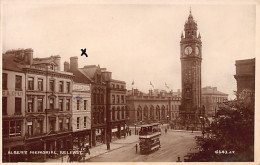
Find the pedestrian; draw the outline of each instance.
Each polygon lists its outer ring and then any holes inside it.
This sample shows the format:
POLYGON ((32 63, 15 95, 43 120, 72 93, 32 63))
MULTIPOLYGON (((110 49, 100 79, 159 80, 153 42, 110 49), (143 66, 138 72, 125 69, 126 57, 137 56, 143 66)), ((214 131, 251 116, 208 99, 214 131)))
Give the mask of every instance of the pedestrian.
POLYGON ((136 154, 138 150, 138 144, 136 144, 135 148, 136 146, 136 154))
POLYGON ((129 130, 129 134, 131 137, 131 130, 129 130))
POLYGON ((165 135, 167 132, 167 128, 165 128, 165 135))

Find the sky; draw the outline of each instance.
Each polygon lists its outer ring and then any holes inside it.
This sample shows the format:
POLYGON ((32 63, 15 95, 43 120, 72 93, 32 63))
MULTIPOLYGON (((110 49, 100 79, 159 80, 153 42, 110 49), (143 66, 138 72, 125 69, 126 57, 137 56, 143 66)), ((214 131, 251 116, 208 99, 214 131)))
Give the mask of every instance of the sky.
POLYGON ((256 34, 256 9, 254 4, 214 4, 184 3, 180 4, 166 3, 146 3, 130 4, 126 3, 96 4, 67 4, 57 3, 53 4, 43 3, 6 3, 2 4, 2 49, 3 53, 8 50, 22 48, 32 48, 34 51, 34 57, 46 57, 52 55, 61 55, 62 70, 64 61, 68 61, 71 56, 78 56, 79 60, 79 67, 86 65, 98 65, 112 72, 112 78, 125 81, 129 90, 133 87, 145 92, 152 88, 150 82, 158 89, 169 90, 165 87, 165 83, 174 91, 181 88, 180 38, 191 7, 193 17, 197 22, 202 42, 202 87, 209 86, 217 87, 219 91, 229 94, 230 98, 234 98, 233 91, 236 91, 235 68, 235 60, 255 58, 256 34), (87 49, 88 58, 79 55, 83 48, 87 49), (131 85, 134 80, 134 86, 131 85))

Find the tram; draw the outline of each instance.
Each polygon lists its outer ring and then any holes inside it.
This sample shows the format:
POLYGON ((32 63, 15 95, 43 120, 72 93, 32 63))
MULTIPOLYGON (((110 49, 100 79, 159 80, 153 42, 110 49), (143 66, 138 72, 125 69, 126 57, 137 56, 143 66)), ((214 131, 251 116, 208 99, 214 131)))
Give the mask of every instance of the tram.
POLYGON ((141 129, 139 133, 139 139, 140 153, 142 154, 146 154, 152 151, 157 150, 160 148, 160 139, 159 139, 161 134, 160 123, 155 123, 151 124, 141 125, 141 129))

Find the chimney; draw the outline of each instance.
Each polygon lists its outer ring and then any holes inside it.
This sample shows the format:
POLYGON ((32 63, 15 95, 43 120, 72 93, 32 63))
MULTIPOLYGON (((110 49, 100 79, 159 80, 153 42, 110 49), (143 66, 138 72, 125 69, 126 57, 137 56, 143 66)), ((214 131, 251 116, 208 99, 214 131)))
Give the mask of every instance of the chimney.
POLYGON ((27 49, 25 49, 24 52, 24 59, 26 63, 26 64, 31 65, 32 65, 33 61, 33 49, 29 48, 27 49))
POLYGON ((213 87, 213 92, 216 92, 217 91, 217 87, 213 87))
POLYGON ((101 72, 101 73, 104 80, 104 81, 108 81, 111 80, 112 76, 112 72, 104 71, 101 72))
POLYGON ((61 60, 61 57, 58 55, 54 56, 52 56, 54 60, 54 61, 57 65, 57 70, 60 71, 61 67, 60 69, 61 63, 60 64, 61 60))
POLYGON ((72 72, 77 70, 78 68, 78 57, 76 56, 72 57, 70 57, 70 71, 72 71, 72 72))
POLYGON ((70 64, 66 61, 64 63, 64 70, 65 72, 69 72, 70 68, 70 64))

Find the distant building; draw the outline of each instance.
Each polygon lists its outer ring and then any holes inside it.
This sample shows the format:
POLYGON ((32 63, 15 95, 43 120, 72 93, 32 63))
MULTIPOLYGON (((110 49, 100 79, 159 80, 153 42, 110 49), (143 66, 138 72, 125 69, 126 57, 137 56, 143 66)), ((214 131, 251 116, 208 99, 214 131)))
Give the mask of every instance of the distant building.
POLYGON ((228 100, 228 94, 226 94, 217 90, 217 87, 214 87, 208 86, 203 88, 202 89, 202 106, 206 107, 205 108, 205 114, 207 117, 211 117, 215 115, 215 114, 218 109, 218 103, 222 103, 228 100))
POLYGON ((90 144, 91 144, 91 88, 89 84, 75 83, 74 82, 72 92, 73 96, 72 101, 72 121, 73 141, 73 145, 79 148, 83 145, 90 144))
POLYGON ((107 69, 102 69, 102 75, 105 81, 106 81, 107 89, 107 117, 107 136, 109 136, 109 140, 111 141, 115 138, 121 138, 121 136, 125 135, 126 122, 127 118, 126 109, 126 84, 124 81, 116 80, 112 79, 112 73, 107 71, 105 70, 107 69))
MULTIPOLYGON (((21 82, 23 88, 19 91, 25 91, 25 94, 22 99, 19 107, 23 112, 25 119, 22 126, 23 130, 22 135, 24 135, 24 145, 19 149, 30 151, 58 151, 65 148, 69 148, 71 143, 71 114, 72 84, 73 74, 71 73, 60 71, 60 56, 53 56, 45 58, 33 58, 33 49, 23 49, 8 51, 3 55, 4 64, 4 68, 12 68, 21 69, 25 75, 21 82)), ((29 153, 25 158, 18 160, 13 160, 10 157, 6 160, 13 162, 26 160, 31 162, 36 161, 42 161, 49 157, 55 158, 58 155, 46 154, 34 154, 32 157, 29 153)), ((12 84, 10 81, 7 85, 12 84)), ((4 139, 4 146, 6 143, 4 139)), ((11 79, 11 75, 9 75, 11 79)), ((17 85, 18 81, 16 81, 17 85)))
POLYGON ((129 91, 126 97, 127 110, 129 115, 129 122, 138 124, 149 123, 157 122, 164 123, 168 123, 175 118, 177 118, 179 113, 179 110, 181 102, 181 97, 178 96, 181 94, 178 94, 174 95, 173 92, 169 92, 156 90, 149 90, 148 94, 138 91, 138 89, 134 89, 129 91))
POLYGON ((238 94, 244 90, 250 91, 250 92, 254 93, 255 91, 255 58, 251 59, 239 60, 236 60, 236 65, 235 63, 236 69, 236 75, 234 75, 235 80, 236 78, 237 84, 237 94, 238 94))

